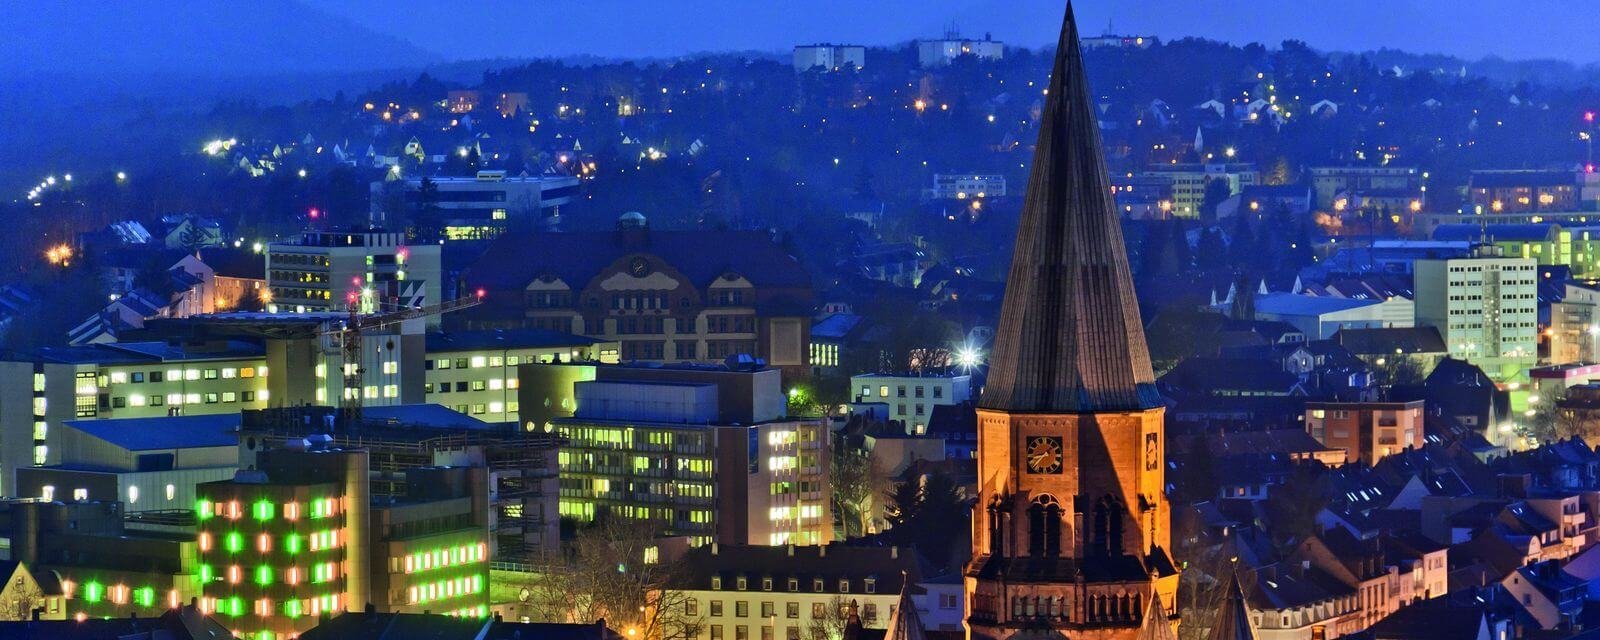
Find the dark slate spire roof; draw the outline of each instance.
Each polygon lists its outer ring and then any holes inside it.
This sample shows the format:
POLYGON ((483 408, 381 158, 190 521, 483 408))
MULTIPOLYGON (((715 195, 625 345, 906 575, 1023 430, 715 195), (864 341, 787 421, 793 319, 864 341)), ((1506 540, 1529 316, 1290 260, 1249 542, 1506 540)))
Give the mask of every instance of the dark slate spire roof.
POLYGON ((1223 600, 1219 607, 1209 635, 1209 640, 1255 640, 1256 635, 1246 607, 1244 598, 1237 574, 1231 580, 1223 600))
POLYGON ((1022 412, 1068 413, 1146 409, 1160 406, 1103 155, 1097 121, 1084 72, 1076 24, 1069 4, 1061 35, 1021 218, 988 380, 979 407, 989 409, 1022 412))

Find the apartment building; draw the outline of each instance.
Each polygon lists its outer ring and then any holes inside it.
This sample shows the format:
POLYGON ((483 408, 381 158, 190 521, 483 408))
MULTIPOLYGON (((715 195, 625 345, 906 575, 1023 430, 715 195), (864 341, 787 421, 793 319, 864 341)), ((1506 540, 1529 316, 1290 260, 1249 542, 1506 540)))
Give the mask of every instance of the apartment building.
POLYGON ((1527 370, 1536 364, 1538 356, 1537 281, 1536 266, 1534 259, 1504 256, 1493 246, 1477 246, 1469 257, 1435 260, 1418 260, 1415 267, 1416 325, 1435 327, 1444 340, 1451 356, 1478 365, 1495 382, 1506 383, 1526 380, 1527 370))
POLYGON ((1304 419, 1307 432, 1323 445, 1345 451, 1345 463, 1360 463, 1370 467, 1386 456, 1408 449, 1420 449, 1424 443, 1424 400, 1405 402, 1310 402, 1306 404, 1304 419))
MULTIPOLYGON (((269 243, 266 248, 268 311, 297 313, 358 310, 368 312, 441 303, 440 246, 427 244, 409 245, 404 233, 371 228, 340 231, 307 230, 295 241, 269 243)), ((429 325, 437 326, 439 318, 429 318, 429 325)))
POLYGON ((971 399, 971 376, 966 374, 945 373, 916 375, 866 374, 852 376, 851 383, 854 403, 858 406, 883 405, 889 420, 902 422, 908 435, 924 435, 936 406, 961 404, 971 399))
POLYGON ((685 365, 642 367, 596 365, 524 364, 520 371, 524 429, 554 431, 567 440, 560 453, 562 515, 588 521, 604 515, 630 519, 664 534, 732 544, 826 544, 831 538, 828 433, 823 421, 787 418, 779 370, 685 365))

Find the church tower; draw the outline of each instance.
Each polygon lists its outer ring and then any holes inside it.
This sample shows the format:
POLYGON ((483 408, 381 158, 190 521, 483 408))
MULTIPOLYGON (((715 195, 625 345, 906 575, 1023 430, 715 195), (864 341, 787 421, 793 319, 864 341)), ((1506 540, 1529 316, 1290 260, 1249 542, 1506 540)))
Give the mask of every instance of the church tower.
POLYGON ((1052 73, 987 382, 977 409, 979 493, 973 519, 973 557, 966 571, 967 627, 972 640, 1000 640, 1020 636, 1107 640, 1139 638, 1142 630, 1177 623, 1172 617, 1153 621, 1151 601, 1176 602, 1178 573, 1169 555, 1169 507, 1164 495, 1163 403, 1156 390, 1081 56, 1077 28, 1069 4, 1052 73))

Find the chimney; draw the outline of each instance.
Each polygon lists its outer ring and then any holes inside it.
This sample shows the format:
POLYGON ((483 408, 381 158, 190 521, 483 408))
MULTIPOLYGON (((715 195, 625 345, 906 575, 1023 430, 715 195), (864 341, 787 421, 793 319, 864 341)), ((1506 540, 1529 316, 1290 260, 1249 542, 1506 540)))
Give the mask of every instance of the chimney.
POLYGON ((791 543, 786 545, 786 553, 788 557, 793 557, 795 550, 795 545, 791 543))
POLYGON ((719 554, 719 542, 711 542, 711 553, 714 557, 719 554))
POLYGON ((891 552, 891 559, 898 559, 898 545, 894 546, 891 546, 890 550, 891 552))
POLYGON ((829 545, 818 545, 819 554, 819 558, 826 557, 827 550, 829 545))

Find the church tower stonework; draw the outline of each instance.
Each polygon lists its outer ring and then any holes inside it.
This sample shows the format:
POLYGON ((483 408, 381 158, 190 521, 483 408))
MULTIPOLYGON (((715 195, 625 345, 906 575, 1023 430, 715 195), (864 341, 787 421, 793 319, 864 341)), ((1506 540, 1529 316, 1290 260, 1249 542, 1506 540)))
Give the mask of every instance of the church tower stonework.
POLYGON ((1037 637, 1100 640, 1134 639, 1176 624, 1155 602, 1176 603, 1178 572, 1169 554, 1169 508, 1164 492, 1164 405, 1157 394, 1081 56, 1076 25, 1069 4, 1049 86, 988 377, 978 408, 978 500, 974 508, 972 559, 965 572, 968 636, 973 640, 1037 637))

